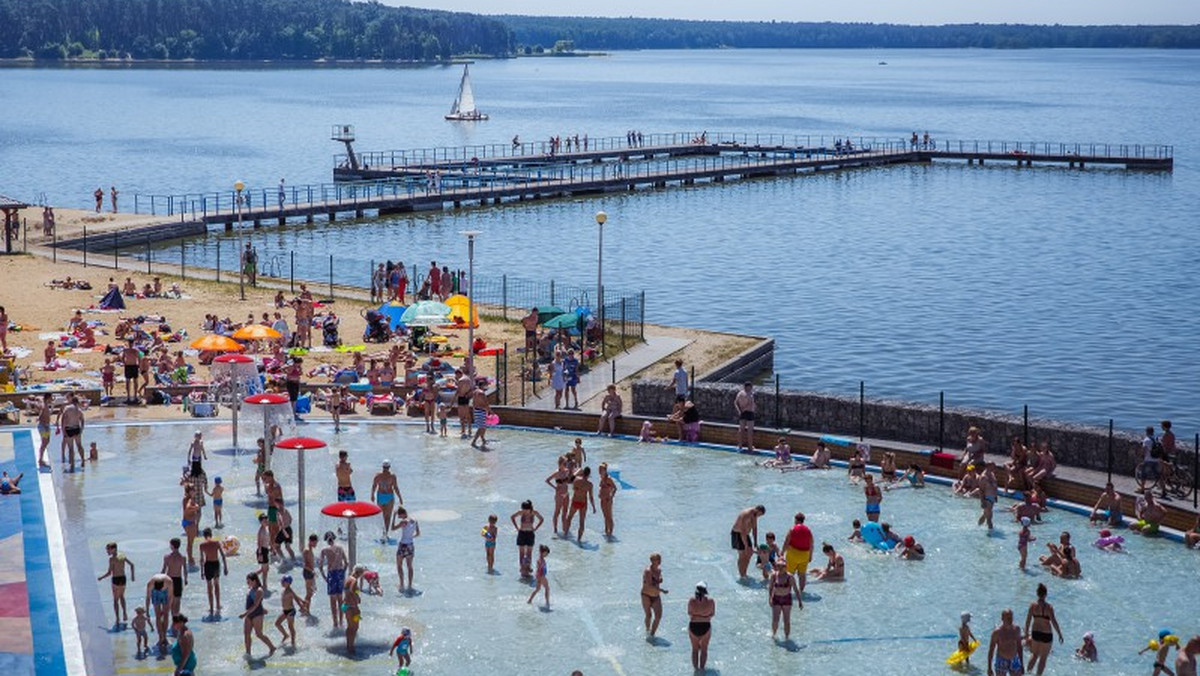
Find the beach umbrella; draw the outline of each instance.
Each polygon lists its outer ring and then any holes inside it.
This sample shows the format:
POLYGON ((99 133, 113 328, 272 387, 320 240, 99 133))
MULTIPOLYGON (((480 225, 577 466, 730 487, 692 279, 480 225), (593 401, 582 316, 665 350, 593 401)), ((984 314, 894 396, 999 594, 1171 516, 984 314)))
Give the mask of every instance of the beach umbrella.
POLYGON ((298 451, 297 470, 298 521, 299 527, 298 531, 301 535, 303 541, 303 534, 307 532, 305 528, 305 452, 327 448, 327 444, 321 440, 309 437, 292 437, 275 441, 275 448, 298 451))
POLYGON ((213 361, 214 364, 254 364, 255 360, 251 357, 240 354, 233 353, 231 354, 225 354, 215 357, 213 361))
POLYGON ((239 352, 243 350, 244 346, 232 339, 228 337, 217 334, 208 334, 192 342, 189 347, 202 351, 215 352, 239 352))
POLYGON ((349 562, 349 568, 354 569, 356 556, 356 527, 355 523, 357 518, 375 516, 382 512, 381 508, 374 503, 362 501, 354 502, 336 502, 328 505, 321 510, 324 515, 339 518, 344 518, 348 520, 349 562))
POLYGON ((401 321, 408 326, 435 326, 446 323, 451 310, 449 306, 443 303, 435 301, 418 301, 407 308, 401 316, 401 321))
POLYGON ((282 338, 282 334, 271 327, 256 323, 244 326, 233 332, 232 337, 239 340, 257 341, 262 340, 272 340, 282 338))
POLYGON ((577 329, 582 322, 578 315, 570 313, 562 314, 542 323, 544 327, 550 329, 577 329))
POLYGON ((445 303, 451 308, 450 315, 455 324, 466 326, 467 322, 466 318, 470 313, 474 327, 478 327, 479 323, 478 318, 478 305, 472 308, 470 300, 467 296, 457 294, 446 299, 445 303))
MULTIPOLYGON (((263 436, 267 446, 267 452, 265 460, 265 469, 269 469, 274 445, 271 429, 272 424, 280 419, 287 419, 294 415, 293 407, 289 398, 285 395, 274 393, 261 393, 245 397, 241 402, 251 407, 253 411, 263 414, 263 436)), ((237 426, 235 417, 235 447, 237 426)))
POLYGON ((560 307, 552 305, 546 305, 544 306, 537 306, 539 322, 543 324, 549 320, 566 313, 566 311, 560 307))

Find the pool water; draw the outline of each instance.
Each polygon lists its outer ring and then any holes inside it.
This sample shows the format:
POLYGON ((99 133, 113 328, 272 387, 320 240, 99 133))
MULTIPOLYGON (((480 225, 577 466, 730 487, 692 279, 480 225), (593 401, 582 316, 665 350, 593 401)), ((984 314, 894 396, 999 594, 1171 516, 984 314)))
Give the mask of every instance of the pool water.
MULTIPOLYGON (((264 666, 315 675, 344 671, 394 673, 387 651, 402 625, 414 629, 414 674, 515 673, 657 674, 690 673, 685 604, 696 582, 704 580, 717 604, 708 668, 715 673, 851 673, 928 674, 945 668, 943 660, 953 652, 960 611, 971 611, 981 646, 973 664, 983 665, 989 632, 1007 606, 1022 620, 1039 581, 1048 584, 1067 643, 1055 646, 1049 669, 1056 674, 1095 674, 1097 668, 1070 657, 1085 631, 1095 631, 1105 674, 1149 670, 1152 657, 1135 655, 1162 626, 1188 636, 1196 632, 1197 555, 1174 543, 1129 535, 1129 554, 1107 554, 1086 545, 1097 536, 1084 517, 1053 510, 1037 528, 1028 572, 1017 570, 1016 527, 1000 514, 995 535, 975 525, 978 501, 955 498, 944 486, 885 492, 882 516, 901 534, 913 533, 926 547, 927 561, 907 562, 846 542, 851 520, 863 516, 862 488, 848 484, 844 471, 781 473, 756 467, 753 459, 718 450, 585 437, 590 466, 606 460, 627 486, 616 497, 616 538, 608 543, 600 534, 601 518, 589 514, 584 545, 553 537, 549 522, 538 531, 538 542, 550 544, 551 612, 525 604, 531 587, 519 580, 513 531, 507 519, 527 497, 549 519, 553 511, 553 492, 543 481, 572 440, 570 435, 499 429, 493 453, 476 452, 456 438, 438 439, 411 425, 361 423, 336 436, 328 424, 302 425, 302 433, 329 441, 330 448, 306 455, 308 530, 321 532, 339 525, 318 511, 335 497, 332 467, 338 450, 350 451, 358 497, 365 499, 382 459, 390 458, 406 505, 420 522, 422 534, 416 543, 414 597, 397 594, 393 544, 380 545, 378 516, 361 521, 358 561, 381 573, 384 596, 363 596, 358 660, 343 657, 343 636, 330 630, 327 597, 319 580, 312 621, 297 620, 300 636, 296 652, 278 651, 264 666), (728 532, 738 510, 759 503, 767 508, 760 527, 785 535, 795 511, 804 510, 816 539, 833 542, 846 557, 847 583, 809 583, 803 611, 793 612, 792 644, 778 645, 770 639, 770 611, 760 581, 738 582, 728 532), (641 572, 652 552, 662 552, 666 604, 657 642, 645 640, 639 596, 641 572), (1036 566, 1036 558, 1063 528, 1074 533, 1085 577, 1061 582, 1036 566), (480 530, 490 512, 501 516, 496 575, 486 575, 480 530)), ((138 566, 138 581, 129 586, 130 612, 143 602, 145 581, 158 567, 169 537, 181 536, 178 477, 194 424, 89 426, 86 441, 97 441, 102 453, 99 464, 62 479, 66 518, 85 529, 93 570, 103 572, 105 542, 114 539, 138 566)), ((243 659, 240 613, 245 574, 256 568, 252 547, 262 502, 254 496, 252 457, 217 453, 206 464, 207 475, 225 480, 225 528, 217 536, 236 535, 243 545, 222 584, 227 616, 220 622, 200 621, 207 608, 202 581, 196 571, 183 597, 204 674, 239 674, 264 663, 243 659)), ((136 659, 132 631, 110 633, 118 674, 164 669, 170 660, 136 659)), ((280 450, 274 463, 289 502, 295 499, 295 456, 280 450)), ((209 450, 230 444, 229 424, 203 424, 209 450)), ((99 603, 110 618, 108 581, 97 583, 99 593, 75 594, 81 603, 99 603)), ((280 605, 277 592, 267 600, 269 635, 280 605)), ((253 653, 260 658, 267 650, 256 641, 253 653)), ((209 505, 201 525, 212 525, 209 505)))

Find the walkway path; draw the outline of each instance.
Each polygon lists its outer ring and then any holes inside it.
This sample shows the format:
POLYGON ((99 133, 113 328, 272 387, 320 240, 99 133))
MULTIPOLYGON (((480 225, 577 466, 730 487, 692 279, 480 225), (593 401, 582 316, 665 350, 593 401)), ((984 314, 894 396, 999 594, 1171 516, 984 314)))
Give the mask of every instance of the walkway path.
MULTIPOLYGON (((614 354, 610 360, 601 362, 589 372, 581 376, 577 389, 579 401, 581 407, 602 394, 610 383, 614 382, 613 363, 616 365, 615 382, 620 382, 657 363, 691 344, 694 340, 664 336, 647 336, 645 342, 637 345, 625 352, 614 354)), ((539 388, 538 396, 529 398, 527 408, 546 410, 554 410, 554 392, 551 387, 539 388)))

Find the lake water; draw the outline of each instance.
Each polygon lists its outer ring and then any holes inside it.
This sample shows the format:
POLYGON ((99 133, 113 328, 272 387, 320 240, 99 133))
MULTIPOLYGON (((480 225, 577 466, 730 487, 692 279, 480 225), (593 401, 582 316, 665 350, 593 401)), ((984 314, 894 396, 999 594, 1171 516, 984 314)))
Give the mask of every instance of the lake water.
MULTIPOLYGON (((868 394, 934 402, 944 389, 948 403, 1017 412, 1027 403, 1033 415, 1134 428, 1169 416, 1185 438, 1196 425, 1200 366, 1191 343, 1200 327, 1197 311, 1195 204, 1200 203, 1200 135, 1193 118, 1200 105, 1200 53, 1150 51, 825 51, 618 52, 603 58, 479 62, 472 70, 477 99, 492 121, 467 126, 443 121, 457 87, 458 67, 395 69, 182 69, 158 70, 12 69, 0 71, 0 88, 21 104, 0 109, 0 193, 83 206, 96 186, 116 184, 127 196, 227 189, 239 177, 252 187, 328 181, 337 145, 327 139, 332 124, 356 124, 361 151, 543 139, 551 135, 698 130, 899 137, 928 130, 934 138, 1174 144, 1174 174, 960 165, 908 166, 389 218, 262 230, 255 236, 266 257, 296 249, 298 272, 321 278, 332 251, 348 280, 375 258, 466 262, 460 230, 478 228, 477 274, 588 284, 595 278, 595 210, 606 210, 605 279, 609 285, 648 291, 648 320, 776 336, 776 364, 785 386, 850 393, 864 380, 868 394)), ((211 238, 188 246, 191 263, 212 256, 211 238)), ((155 257, 179 255, 173 246, 155 257)))

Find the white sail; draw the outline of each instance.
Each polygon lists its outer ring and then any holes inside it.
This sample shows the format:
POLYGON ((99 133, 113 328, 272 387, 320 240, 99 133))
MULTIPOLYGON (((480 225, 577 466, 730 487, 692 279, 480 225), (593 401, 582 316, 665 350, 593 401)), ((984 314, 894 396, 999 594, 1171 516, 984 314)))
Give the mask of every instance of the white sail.
POLYGON ((460 84, 459 91, 451 110, 445 119, 471 121, 486 120, 487 116, 477 110, 469 74, 469 66, 464 64, 464 70, 460 84))

